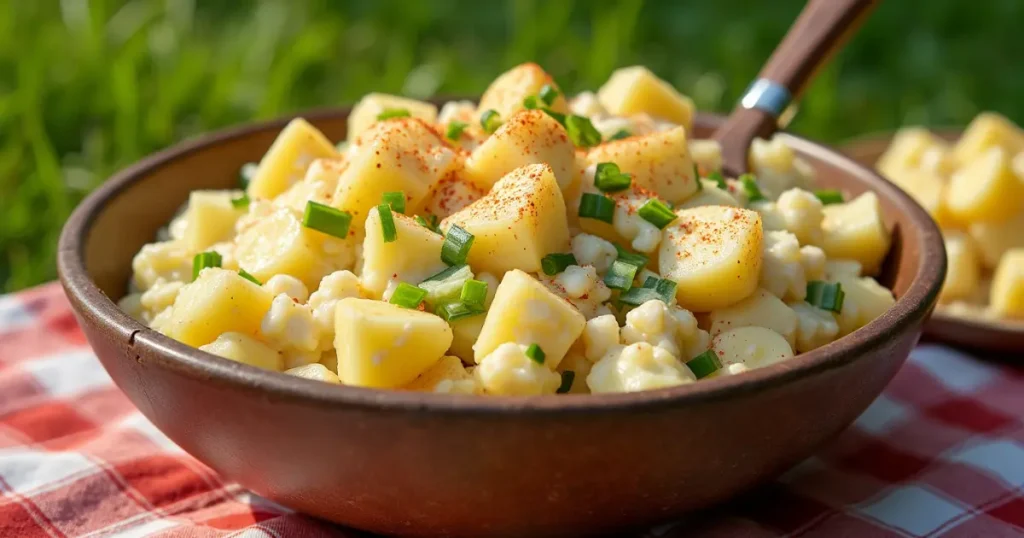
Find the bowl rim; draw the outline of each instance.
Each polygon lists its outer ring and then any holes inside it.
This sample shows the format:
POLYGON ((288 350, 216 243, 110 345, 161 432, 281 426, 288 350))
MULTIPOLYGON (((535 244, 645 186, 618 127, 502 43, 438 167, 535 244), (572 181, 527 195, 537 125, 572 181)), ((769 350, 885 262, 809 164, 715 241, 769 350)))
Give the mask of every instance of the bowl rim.
MULTIPOLYGON (((547 416, 599 412, 634 412, 710 402, 768 390, 845 365, 865 356, 917 322, 923 322, 935 303, 947 267, 940 231, 921 207, 889 181, 837 151, 804 138, 779 131, 779 135, 791 147, 862 178, 874 192, 891 201, 918 228, 920 264, 907 290, 886 313, 849 335, 787 361, 736 376, 727 376, 669 388, 638 392, 595 395, 575 394, 532 396, 487 396, 442 394, 333 385, 245 365, 194 348, 156 332, 126 314, 92 282, 85 269, 84 249, 90 228, 107 203, 150 172, 176 160, 261 131, 277 131, 294 117, 303 117, 315 124, 318 120, 343 118, 352 108, 330 108, 305 111, 283 117, 226 128, 185 141, 151 155, 113 175, 80 203, 66 222, 58 241, 57 266, 63 287, 78 315, 110 330, 145 358, 143 363, 231 390, 258 391, 262 397, 299 403, 310 407, 355 408, 382 411, 502 415, 509 413, 547 416)), ((699 113, 695 123, 712 127, 723 121, 720 116, 699 113)))

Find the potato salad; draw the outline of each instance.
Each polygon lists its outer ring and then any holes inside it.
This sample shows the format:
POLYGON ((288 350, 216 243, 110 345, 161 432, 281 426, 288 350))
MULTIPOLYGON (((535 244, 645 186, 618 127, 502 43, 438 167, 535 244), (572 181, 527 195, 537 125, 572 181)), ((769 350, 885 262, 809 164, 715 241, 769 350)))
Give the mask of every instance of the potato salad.
POLYGON ((877 164, 878 170, 906 191, 928 210, 942 230, 948 261, 948 272, 939 297, 939 309, 950 314, 985 319, 1024 320, 1024 131, 1002 116, 988 112, 978 115, 955 143, 950 144, 919 126, 900 130, 877 164))
POLYGON ((302 118, 289 122, 258 164, 245 166, 238 190, 194 191, 177 217, 134 257, 130 294, 121 300, 123 310, 170 338, 233 361, 330 383, 401 390, 490 395, 629 392, 670 387, 771 365, 834 341, 873 320, 893 304, 893 294, 873 279, 891 245, 877 197, 869 192, 851 199, 842 192, 814 189, 813 169, 780 140, 757 140, 750 151, 752 173, 735 179, 721 174, 721 150, 714 141, 690 139, 694 108, 691 100, 641 66, 618 69, 597 92, 568 97, 542 68, 529 62, 498 76, 476 103, 458 100, 440 106, 392 95, 368 94, 351 111, 346 139, 336 145, 302 118))

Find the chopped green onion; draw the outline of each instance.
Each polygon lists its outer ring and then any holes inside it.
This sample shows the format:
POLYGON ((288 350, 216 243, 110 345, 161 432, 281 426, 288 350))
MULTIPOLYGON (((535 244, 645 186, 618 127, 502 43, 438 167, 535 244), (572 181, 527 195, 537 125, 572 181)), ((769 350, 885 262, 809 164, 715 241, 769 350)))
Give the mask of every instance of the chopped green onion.
POLYGON ((722 174, 718 171, 714 171, 707 175, 708 179, 716 182, 719 189, 724 190, 728 190, 728 186, 722 174))
POLYGON ((529 110, 533 110, 539 108, 537 96, 532 95, 525 98, 523 102, 523 107, 529 110))
POLYGON ((331 235, 335 237, 344 238, 347 236, 352 218, 351 214, 317 202, 308 201, 304 213, 302 222, 303 226, 331 235))
POLYGON ((534 343, 530 344, 525 352, 526 356, 535 362, 543 365, 546 357, 544 351, 540 348, 538 344, 534 343))
POLYGON ((845 294, 840 283, 836 283, 817 280, 807 282, 806 297, 806 302, 816 307, 833 312, 839 312, 842 310, 845 294))
POLYGON ((608 139, 608 141, 612 141, 624 139, 632 136, 630 131, 626 129, 621 129, 612 134, 608 139))
POLYGON ((617 244, 614 244, 617 252, 617 259, 626 263, 637 266, 639 268, 645 267, 648 263, 649 257, 643 254, 630 252, 624 248, 617 244))
POLYGON ((572 253, 552 253, 543 257, 541 261, 542 269, 545 274, 549 276, 555 275, 563 271, 570 265, 578 265, 578 262, 572 253))
POLYGON ((394 291, 389 301, 391 303, 407 309, 415 309, 423 302, 427 295, 427 291, 421 288, 404 282, 400 282, 394 291))
POLYGON ((596 219, 607 223, 612 224, 616 205, 612 199, 602 195, 591 193, 584 193, 581 198, 578 214, 579 217, 596 219))
POLYGON ((404 213, 406 200, 404 193, 399 191, 400 192, 387 192, 383 194, 382 199, 383 203, 389 205, 393 211, 400 213, 404 213))
POLYGON ((570 115, 566 117, 565 124, 568 135, 575 145, 579 147, 590 147, 595 146, 601 143, 601 134, 592 124, 588 118, 582 116, 570 115))
POLYGON ((486 300, 488 288, 488 284, 482 281, 470 279, 466 281, 463 285, 460 296, 460 301, 465 304, 471 307, 483 308, 486 300))
POLYGON ((230 202, 233 208, 238 209, 246 209, 250 205, 251 201, 247 193, 243 193, 242 195, 236 198, 231 198, 230 202))
POLYGON ((701 379, 706 377, 721 369, 722 365, 716 353, 712 350, 707 350, 685 363, 694 374, 697 379, 701 379))
POLYGON ((491 109, 482 113, 480 120, 483 130, 489 134, 493 133, 501 126, 502 122, 498 113, 495 110, 491 109))
POLYGON ((552 106, 559 95, 559 91, 549 84, 546 84, 540 88, 539 95, 540 99, 548 106, 552 106))
POLYGON ((638 306, 650 300, 660 300, 666 304, 669 304, 675 296, 676 288, 676 283, 668 279, 661 279, 654 277, 648 277, 640 288, 634 287, 620 294, 619 299, 622 303, 638 306))
POLYGON ((844 203, 844 196, 840 191, 832 189, 828 189, 826 190, 817 190, 813 193, 824 205, 844 203))
POLYGON ((249 162, 241 165, 239 172, 239 183, 242 189, 247 188, 252 179, 258 171, 259 165, 253 162, 249 162))
POLYGON ((604 277, 604 283, 610 288, 625 291, 630 289, 639 267, 630 263, 617 259, 613 263, 604 277))
POLYGON ((467 256, 475 237, 469 232, 455 224, 451 224, 442 246, 441 255, 441 260, 450 265, 458 265, 466 263, 467 256))
POLYGON ((464 122, 456 120, 452 120, 448 125, 447 131, 446 135, 449 140, 455 141, 461 138, 463 132, 468 126, 468 124, 464 122))
POLYGON ((438 217, 435 215, 430 215, 430 220, 429 222, 420 215, 415 215, 415 221, 422 226, 436 233, 441 234, 441 232, 438 226, 438 217))
POLYGON ((694 171, 694 176, 698 192, 703 190, 703 185, 702 183, 698 165, 696 163, 693 165, 694 171))
POLYGON ((565 371, 561 372, 561 382, 559 387, 556 391, 556 393, 561 394, 567 393, 571 390, 575 377, 574 371, 570 370, 565 371))
POLYGON ((395 109, 386 109, 377 115, 377 120, 382 121, 394 118, 411 117, 411 114, 409 110, 402 108, 395 109))
POLYGON ((469 269, 468 265, 462 264, 450 266, 443 270, 427 278, 424 282, 437 281, 444 281, 461 271, 469 269))
POLYGON ((222 257, 217 251, 207 251, 195 255, 193 259, 193 281, 197 278, 202 269, 207 268, 221 267, 222 263, 222 257))
POLYGON ((660 229, 663 229, 677 219, 677 215, 666 205, 657 199, 649 199, 638 211, 638 215, 642 218, 660 229))
POLYGON ((245 270, 240 268, 238 272, 241 277, 257 285, 262 285, 262 283, 255 277, 249 273, 245 270))
POLYGON ((482 308, 476 308, 461 302, 443 304, 435 309, 435 313, 446 321, 451 322, 470 317, 482 314, 485 312, 482 308))
POLYGON ((473 273, 468 265, 456 265, 448 268, 420 283, 419 287, 428 291, 426 302, 436 306, 459 301, 461 292, 466 282, 473 278, 473 273))
POLYGON ((388 204, 381 204, 377 206, 381 224, 384 243, 393 242, 397 240, 397 232, 391 208, 388 204))
POLYGON ((544 108, 541 110, 557 121, 564 127, 566 126, 566 115, 554 111, 548 108, 544 108))
POLYGON ((631 175, 626 173, 622 173, 618 165, 612 162, 605 162, 597 164, 595 173, 594 184, 601 192, 617 192, 628 188, 631 183, 631 175))
POLYGON ((765 198, 758 186, 754 176, 750 174, 743 174, 738 179, 749 202, 754 202, 764 200, 765 198))

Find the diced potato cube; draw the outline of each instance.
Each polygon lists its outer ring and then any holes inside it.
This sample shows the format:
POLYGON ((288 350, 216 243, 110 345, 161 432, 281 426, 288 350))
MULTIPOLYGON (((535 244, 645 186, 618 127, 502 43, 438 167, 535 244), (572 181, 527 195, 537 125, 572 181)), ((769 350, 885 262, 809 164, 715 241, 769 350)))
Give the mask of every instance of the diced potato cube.
POLYGON ((790 359, 794 356, 792 348, 785 338, 774 331, 763 327, 749 326, 729 330, 714 337, 711 344, 711 348, 718 356, 724 368, 738 364, 748 369, 752 369, 764 367, 790 359))
POLYGON ((283 367, 283 358, 281 353, 262 342, 246 334, 234 332, 228 332, 220 335, 211 343, 200 346, 200 350, 238 362, 273 371, 281 371, 283 367))
POLYGON ((1001 148, 1007 153, 1012 155, 1024 150, 1024 132, 1006 118, 998 114, 990 112, 985 112, 977 115, 967 127, 952 149, 952 157, 962 166, 980 157, 995 147, 1001 148))
POLYGON ((302 118, 295 118, 283 129, 261 160, 257 171, 250 181, 247 191, 250 197, 272 199, 288 189, 292 185, 302 179, 309 165, 317 158, 338 158, 339 154, 334 145, 318 130, 302 118))
POLYGON ((433 104, 413 99, 397 96, 378 93, 369 93, 362 98, 353 108, 348 118, 347 139, 351 142, 372 125, 378 122, 378 116, 386 111, 392 111, 403 110, 408 111, 411 117, 420 119, 432 123, 436 121, 438 112, 437 107, 433 104))
POLYGON ((444 269, 446 265, 441 259, 441 250, 444 240, 442 236, 420 225, 413 219, 404 215, 391 212, 397 233, 396 241, 384 242, 380 216, 375 206, 370 212, 366 222, 366 231, 363 243, 363 264, 360 274, 363 288, 376 297, 381 297, 390 282, 405 282, 415 285, 444 269))
POLYGON ((679 219, 664 229, 659 258, 659 271, 663 277, 677 282, 677 300, 680 307, 696 312, 707 312, 733 304, 747 297, 757 288, 762 262, 763 235, 760 216, 756 212, 744 209, 719 206, 705 206, 675 211, 679 219))
POLYGON ((457 164, 455 152, 424 121, 413 118, 402 118, 376 123, 361 135, 359 143, 350 156, 349 164, 338 180, 338 187, 332 202, 334 207, 353 214, 352 227, 360 236, 370 208, 380 205, 384 192, 404 192, 406 199, 406 214, 416 214, 434 185, 457 164))
POLYGON ((336 374, 322 364, 318 363, 313 363, 288 369, 284 373, 295 376, 318 381, 334 384, 340 384, 340 379, 336 374))
POLYGON ((598 99, 602 106, 614 115, 627 116, 640 113, 646 113, 678 124, 689 130, 692 126, 694 103, 690 98, 680 93, 670 84, 656 76, 644 66, 632 66, 615 70, 609 79, 597 92, 598 99))
POLYGON ((335 348, 337 352, 339 377, 344 384, 369 387, 394 388, 408 384, 442 358, 452 342, 452 331, 444 320, 432 314, 370 299, 346 298, 338 302, 335 317, 335 348))
POLYGON ((1018 213, 1024 205, 1024 181, 1017 177, 1010 165, 1010 160, 1004 149, 992 147, 967 164, 952 175, 946 197, 946 202, 953 216, 963 222, 996 222, 1006 220, 1018 213))
POLYGON ((821 246, 829 258, 843 258, 860 262, 865 273, 870 274, 877 272, 889 249, 891 237, 882 217, 882 210, 877 196, 872 192, 866 192, 853 200, 842 204, 830 204, 823 207, 824 219, 822 223, 823 237, 821 246))
POLYGON ((702 188, 692 196, 682 203, 676 205, 676 209, 682 209, 713 205, 737 207, 742 207, 741 203, 727 190, 719 188, 718 184, 714 181, 701 179, 702 188))
POLYGON ((232 332, 253 336, 259 335, 262 318, 269 309, 273 298, 265 289, 245 279, 235 272, 217 268, 207 268, 202 271, 195 281, 182 288, 174 302, 168 322, 162 326, 166 335, 194 347, 212 343, 220 334, 232 332))
POLYGON ((692 159, 698 166, 703 177, 707 177, 711 172, 720 171, 722 167, 722 150, 721 145, 718 141, 709 139, 691 139, 689 142, 689 149, 692 159))
POLYGON ((511 269, 519 269, 529 272, 539 272, 542 257, 553 252, 568 251, 569 237, 564 199, 549 165, 537 164, 518 168, 497 182, 487 195, 442 221, 442 229, 446 230, 456 224, 474 235, 474 241, 468 255, 468 261, 474 270, 500 275, 511 269))
POLYGON ((429 392, 464 393, 472 394, 477 392, 478 385, 471 374, 467 371, 463 363, 458 357, 450 356, 445 356, 410 383, 403 388, 407 390, 429 392))
POLYGON ((1015 249, 1008 252, 1003 256, 995 273, 990 294, 990 307, 994 313, 1002 317, 1019 319, 1024 317, 1024 249, 1015 249))
POLYGON ((631 174, 633 183, 638 186, 656 193, 661 197, 673 203, 681 202, 696 192, 698 187, 696 181, 693 162, 690 156, 685 129, 677 127, 672 129, 605 143, 591 149, 587 156, 588 163, 594 165, 604 162, 613 162, 619 166, 622 172, 631 174))
POLYGON ((467 318, 460 319, 450 323, 453 333, 453 341, 450 353, 459 357, 466 362, 474 362, 474 356, 473 346, 477 341, 484 325, 485 315, 478 315, 467 318))
POLYGON ((950 212, 946 202, 947 181, 935 172, 921 169, 905 169, 893 174, 889 174, 888 177, 921 205, 942 228, 952 228, 958 226, 957 221, 950 212))
POLYGON ((237 191, 226 191, 198 190, 190 193, 188 207, 184 215, 185 225, 183 240, 189 251, 197 253, 203 251, 213 244, 231 239, 234 234, 234 225, 238 218, 242 215, 243 211, 232 206, 231 199, 242 195, 237 191))
POLYGON ((937 148, 945 149, 946 143, 923 127, 909 127, 900 129, 893 138, 891 143, 879 159, 876 166, 879 172, 893 180, 904 171, 921 169, 922 165, 922 157, 930 150, 937 148))
POLYGON ((987 269, 993 270, 998 266, 1003 255, 1009 250, 1024 247, 1024 211, 1007 220, 995 222, 978 222, 970 224, 968 231, 979 254, 983 265, 987 269))
POLYGON ((347 166, 347 162, 342 159, 317 159, 311 164, 302 180, 296 183, 274 200, 274 205, 290 207, 298 211, 304 211, 308 201, 312 201, 330 206, 340 176, 347 166))
POLYGON ((516 112, 524 109, 523 104, 524 99, 530 96, 537 96, 543 86, 550 85, 560 93, 550 107, 554 111, 561 113, 568 113, 567 103, 561 91, 551 76, 535 63, 523 63, 502 74, 491 83, 481 96, 478 109, 481 113, 488 110, 495 110, 504 122, 516 112))
POLYGON ((831 281, 837 280, 841 277, 857 278, 863 275, 862 266, 859 262, 853 260, 835 259, 826 260, 825 267, 825 279, 831 281))
POLYGON ((500 345, 509 342, 525 345, 537 344, 545 353, 547 365, 552 368, 556 367, 582 332, 586 323, 584 316, 569 303, 555 294, 537 280, 520 270, 515 269, 506 273, 499 285, 479 336, 473 347, 475 359, 478 363, 500 345))
POLYGON ((262 282, 269 280, 273 276, 279 274, 288 274, 298 279, 309 289, 315 289, 321 278, 327 274, 320 247, 322 233, 303 226, 297 213, 292 210, 280 209, 269 216, 257 222, 238 236, 236 254, 239 266, 262 282))
POLYGON ((840 283, 845 295, 841 311, 835 316, 839 326, 841 336, 848 334, 874 320, 886 312, 895 302, 892 292, 882 286, 871 277, 852 278, 848 277, 841 277, 835 280, 840 283))
POLYGON ((710 315, 711 325, 710 332, 712 336, 737 328, 752 326, 768 328, 782 335, 791 346, 795 346, 795 334, 798 320, 795 312, 779 298, 764 289, 757 289, 753 294, 740 302, 730 306, 712 311, 710 315))
POLYGON ((565 193, 577 180, 579 172, 576 167, 575 146, 560 123, 541 110, 524 110, 513 115, 491 136, 473 151, 466 163, 465 175, 486 192, 500 179, 517 168, 531 164, 548 164, 552 168, 560 189, 565 193))
POLYGON ((484 196, 490 188, 483 189, 474 182, 464 177, 462 173, 453 172, 440 179, 434 186, 427 198, 423 208, 423 213, 443 219, 463 209, 484 196))
POLYGON ((961 232, 949 231, 944 234, 944 241, 947 254, 947 274, 940 295, 940 301, 947 302, 958 300, 966 300, 973 297, 979 285, 980 273, 980 262, 978 254, 970 237, 961 232))

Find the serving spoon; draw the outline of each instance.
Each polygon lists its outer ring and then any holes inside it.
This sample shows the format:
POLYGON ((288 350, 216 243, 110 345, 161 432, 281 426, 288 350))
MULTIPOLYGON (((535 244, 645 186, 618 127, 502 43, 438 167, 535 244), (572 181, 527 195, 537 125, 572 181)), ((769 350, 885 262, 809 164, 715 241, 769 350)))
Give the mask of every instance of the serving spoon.
POLYGON ((791 102, 800 97, 818 71, 859 27, 868 14, 877 6, 879 0, 809 0, 795 21, 725 122, 718 128, 712 137, 721 144, 723 170, 728 176, 736 177, 748 171, 748 151, 754 138, 769 138, 779 127, 779 117, 791 102))

